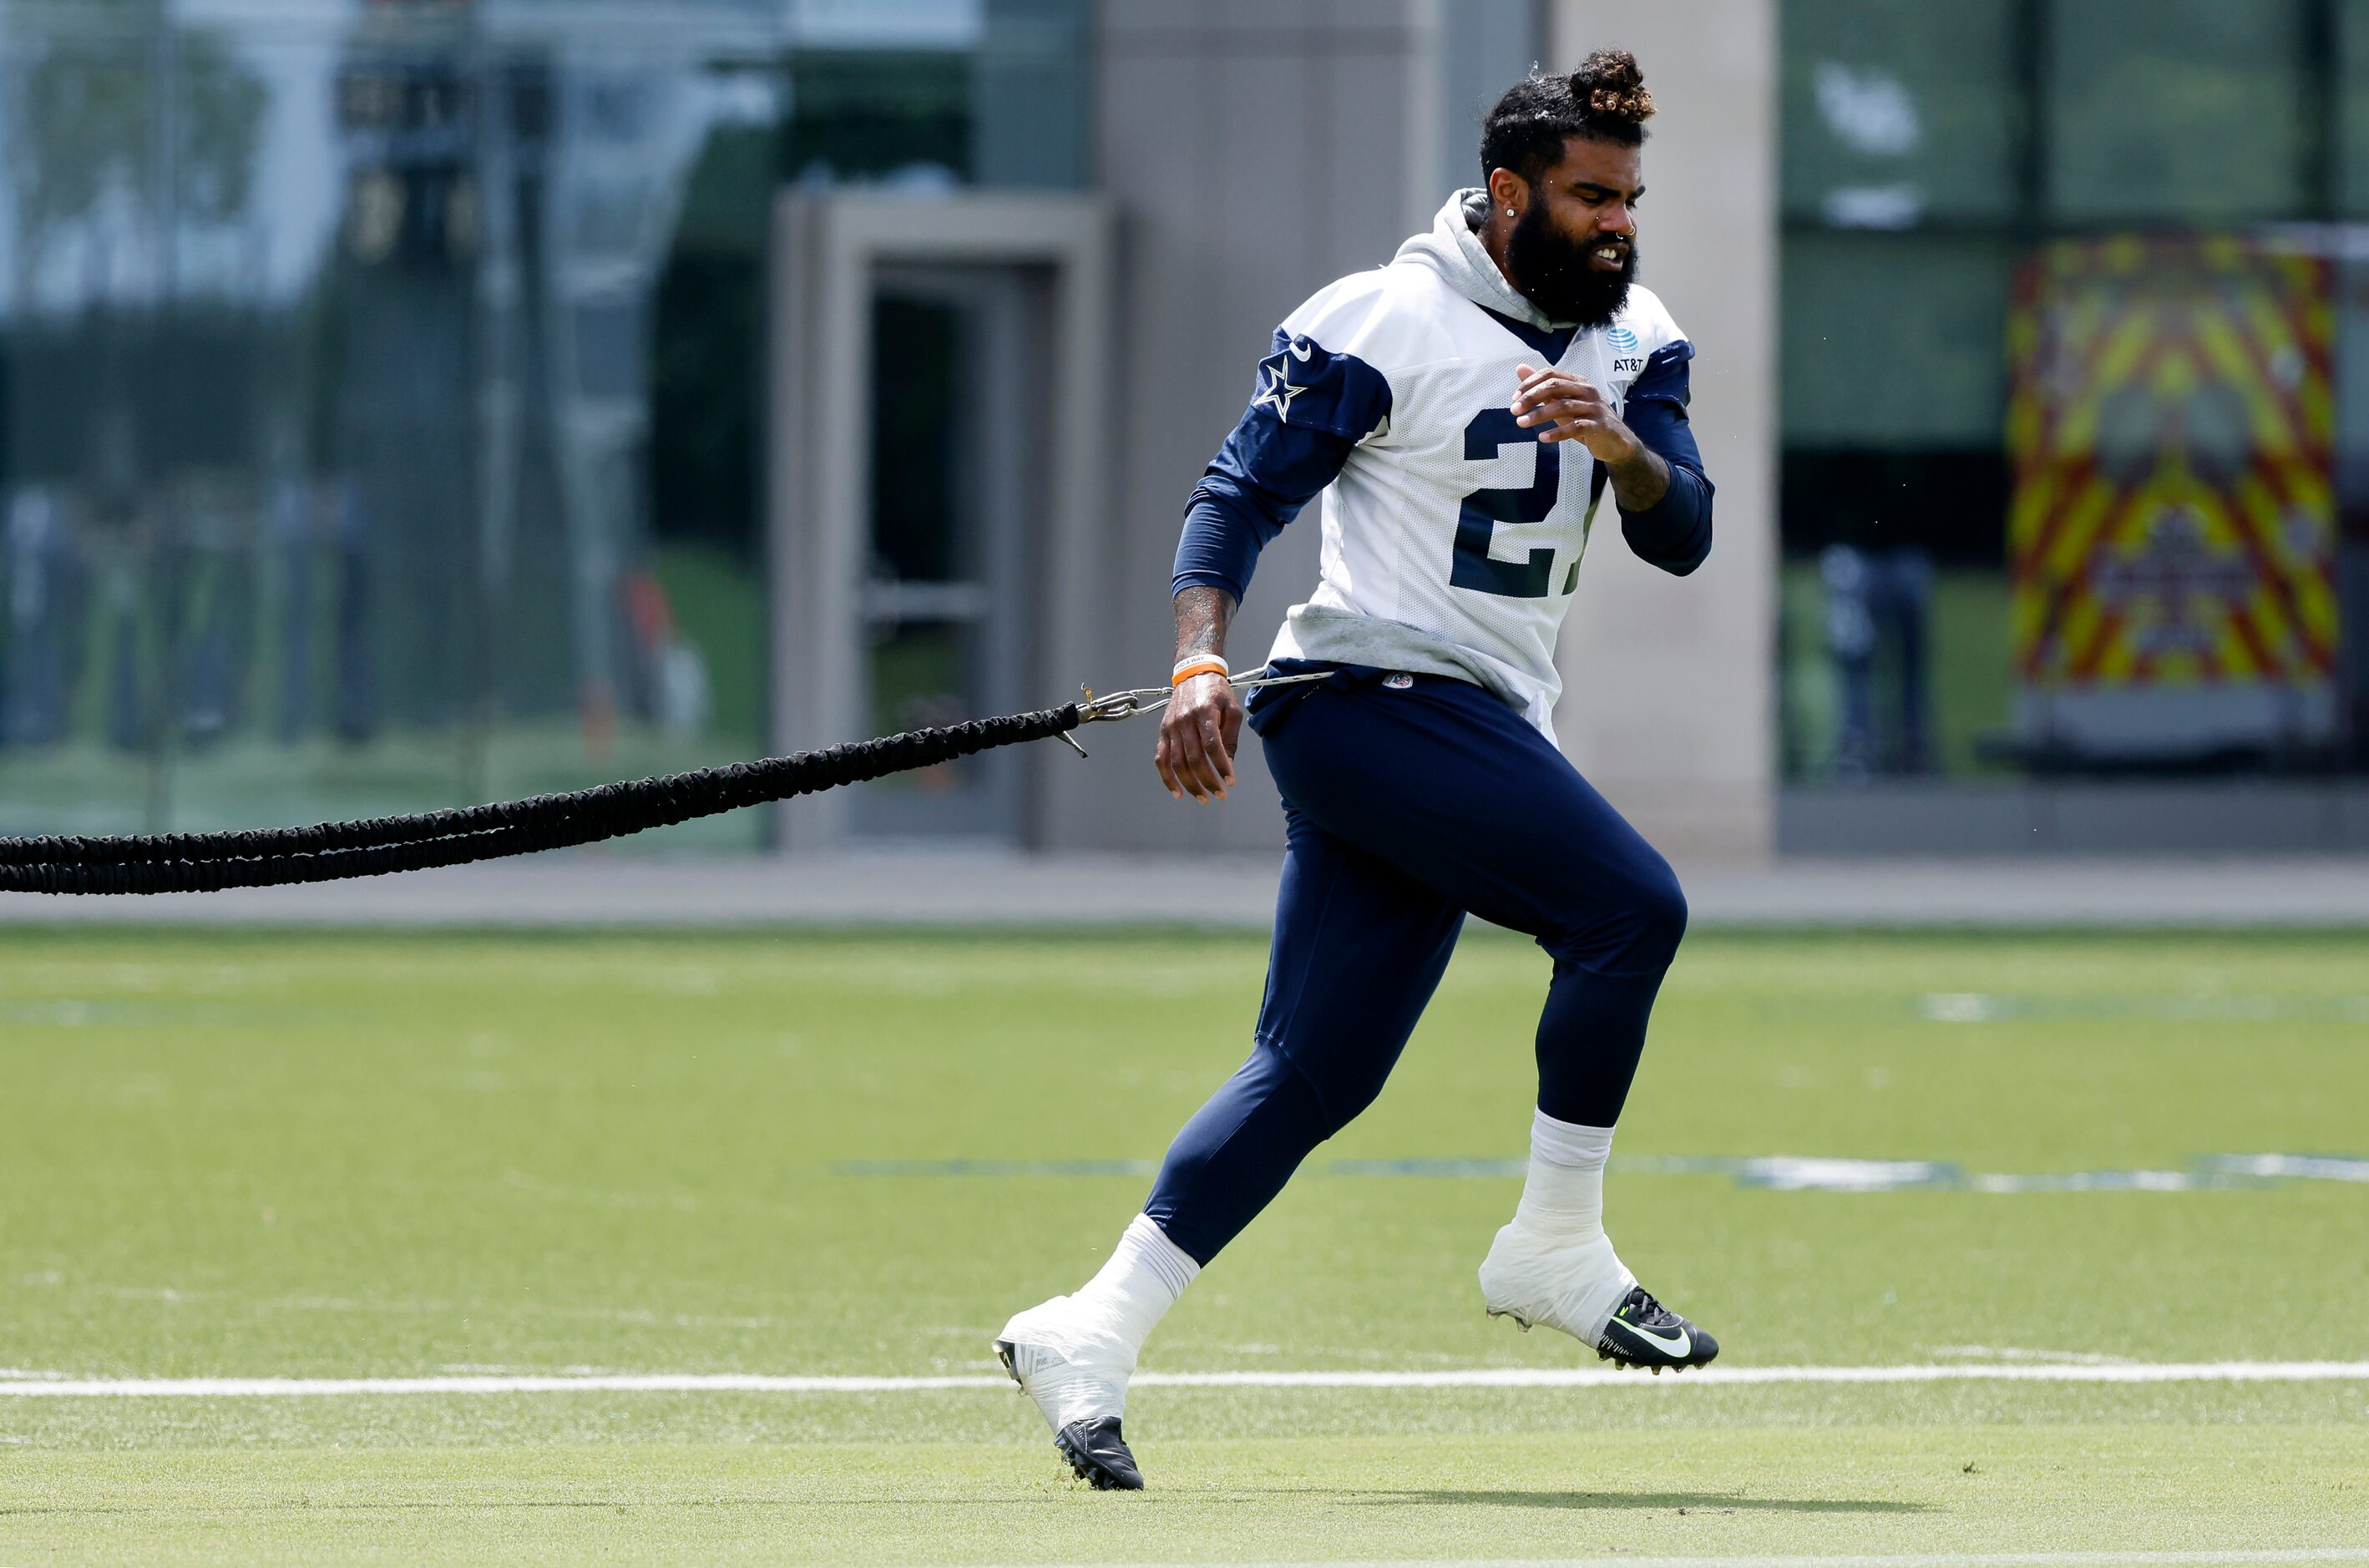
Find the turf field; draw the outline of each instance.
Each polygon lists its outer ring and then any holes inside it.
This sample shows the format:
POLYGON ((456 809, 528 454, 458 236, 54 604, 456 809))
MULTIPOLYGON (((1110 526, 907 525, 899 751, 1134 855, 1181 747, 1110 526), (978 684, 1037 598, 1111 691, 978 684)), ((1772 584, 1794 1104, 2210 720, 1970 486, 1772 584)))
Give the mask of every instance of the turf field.
POLYGON ((0 947, 0 1562, 648 1560, 1024 1562, 1755 1557, 2197 1562, 2229 1551, 2369 1555, 2369 936, 1693 936, 1668 984, 1609 1182, 1610 1228, 1644 1282, 1720 1334, 1732 1376, 1552 1384, 1544 1376, 1600 1365, 1568 1341, 1484 1321, 1471 1271, 1516 1196, 1544 957, 1507 936, 1469 938, 1390 1091, 1186 1296, 1152 1343, 1127 1419, 1153 1490, 1106 1497, 1072 1484, 986 1345, 1007 1313, 1082 1279, 1133 1210, 1167 1135, 1245 1051, 1264 961, 1258 942, 1220 936, 395 936, 8 933, 0 947), (731 1375, 887 1380, 731 1388, 731 1375), (2351 1362, 2247 1381, 2230 1368, 2351 1362), (190 1379, 134 1397, 114 1379, 190 1379), (1826 1381, 1871 1367, 1904 1381, 1826 1381))

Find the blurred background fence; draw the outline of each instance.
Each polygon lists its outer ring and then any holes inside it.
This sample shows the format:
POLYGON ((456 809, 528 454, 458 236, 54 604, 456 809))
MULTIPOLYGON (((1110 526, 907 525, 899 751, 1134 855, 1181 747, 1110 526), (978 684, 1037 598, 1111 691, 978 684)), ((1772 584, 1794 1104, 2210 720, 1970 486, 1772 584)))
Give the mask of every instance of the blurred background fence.
MULTIPOLYGON (((1695 32, 1644 62, 1671 112, 1654 186, 1701 184, 1676 122, 1702 55, 1767 78, 1770 112, 1736 132, 1771 174, 1720 199, 1770 235, 1771 428, 1723 415, 1722 516, 1769 538, 1766 647, 1740 670, 1767 730, 1763 848, 2017 847, 2037 806, 2085 784, 2180 801, 2159 838, 2249 810, 2318 814, 2297 843, 2368 842, 2369 622, 2369 0, 1575 0, 1177 7, 1087 0, 5 0, 0 38, 0 831, 211 829, 430 807, 713 762, 776 746, 784 523, 768 506, 776 195, 1074 190, 1111 204, 1127 260, 1113 294, 1110 603, 1025 603, 1036 519, 1023 489, 980 531, 981 401, 1036 403, 1045 371, 1012 345, 1044 318, 1026 278, 891 269, 874 286, 864 467, 862 714, 885 730, 1155 661, 1175 508, 1239 405, 1264 327, 1331 275, 1371 262, 1464 180, 1481 107, 1533 62, 1695 32), (1096 644, 1127 668, 989 677, 1041 646, 997 616, 1123 615, 1131 630, 1096 644)), ((857 818, 944 835, 1061 842, 1018 778, 933 809, 857 818)), ((1111 845, 1265 841, 1274 824, 1247 809, 1223 829, 1098 817, 1073 836, 1111 845)), ((1718 303, 1670 282, 1671 258, 1709 241, 1647 208, 1646 268, 1686 322, 1718 303)), ((770 830, 757 813, 657 836, 673 848, 755 849, 770 830)), ((1292 596, 1263 583, 1245 610, 1246 647, 1292 596)), ((1286 536, 1276 576, 1303 575, 1310 542, 1286 536)), ((1732 342, 1706 338, 1701 372, 1719 376, 1732 342)))

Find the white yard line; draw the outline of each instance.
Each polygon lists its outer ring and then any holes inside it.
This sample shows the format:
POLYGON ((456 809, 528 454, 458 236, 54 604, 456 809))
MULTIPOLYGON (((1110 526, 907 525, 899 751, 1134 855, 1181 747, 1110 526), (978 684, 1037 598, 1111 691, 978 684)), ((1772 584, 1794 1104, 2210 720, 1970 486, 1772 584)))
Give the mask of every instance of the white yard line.
MULTIPOLYGON (((1967 1381, 2098 1383, 2369 1381, 2369 1361, 2331 1361, 1711 1368, 1663 1379, 1608 1368, 1479 1368, 1435 1371, 1265 1371, 1138 1372, 1131 1384, 1137 1388, 1516 1389, 1592 1387, 1664 1388, 1833 1384, 1908 1384, 1967 1381)), ((1001 1375, 835 1376, 601 1373, 582 1375, 502 1374, 395 1378, 0 1379, 0 1398, 223 1398, 617 1392, 859 1394, 1011 1388, 1001 1375)))

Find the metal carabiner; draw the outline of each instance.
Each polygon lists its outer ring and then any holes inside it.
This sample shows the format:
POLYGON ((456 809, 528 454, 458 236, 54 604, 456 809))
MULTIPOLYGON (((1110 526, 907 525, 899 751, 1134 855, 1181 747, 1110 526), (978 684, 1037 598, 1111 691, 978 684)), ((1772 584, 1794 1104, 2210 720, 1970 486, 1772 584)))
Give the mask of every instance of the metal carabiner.
MULTIPOLYGON (((1080 704, 1080 725, 1125 719, 1163 708, 1173 697, 1174 688, 1138 688, 1095 696, 1090 687, 1082 687, 1082 698, 1080 704)), ((1237 692, 1269 686, 1306 682, 1328 678, 1333 671, 1322 670, 1293 675, 1266 675, 1259 673, 1269 667, 1262 665, 1253 671, 1229 677, 1229 682, 1237 692)), ((1060 738, 1082 756, 1088 754, 1071 733, 1064 732, 1060 738)))

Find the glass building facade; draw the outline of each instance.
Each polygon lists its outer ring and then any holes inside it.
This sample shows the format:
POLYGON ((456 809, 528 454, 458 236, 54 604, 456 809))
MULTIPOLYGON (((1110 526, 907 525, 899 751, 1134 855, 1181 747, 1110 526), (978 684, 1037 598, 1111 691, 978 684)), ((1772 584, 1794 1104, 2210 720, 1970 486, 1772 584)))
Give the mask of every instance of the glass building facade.
POLYGON ((1883 779, 2321 774, 2361 768, 2369 686, 2342 631, 2362 611, 2363 382, 2346 369, 2362 351, 2358 221, 2369 218, 2369 3, 2340 0, 1781 0, 1781 752, 1785 779, 1800 786, 1883 779))
MULTIPOLYGON (((0 11, 0 832, 195 830, 436 807, 748 757, 764 744, 763 257, 772 194, 782 186, 1075 187, 1087 177, 1088 25, 1084 0, 681 0, 660 6, 554 0, 19 0, 0 11)), ((748 812, 647 838, 672 848, 754 846, 763 822, 748 812)), ((954 349, 924 323, 898 320, 921 378, 954 349)), ((904 524, 928 553, 928 519, 904 524)))
MULTIPOLYGON (((1257 204, 1265 182, 1302 178, 1328 244, 1349 186, 1360 214, 1464 180, 1477 110, 1547 47, 1552 7, 1527 0, 1451 0, 1404 27, 1338 17, 1323 28, 1053 0, 6 0, 0 24, 0 833, 205 830, 429 808, 739 759, 772 745, 767 542, 769 213, 780 190, 1102 190, 1128 224, 1124 306, 1213 321, 1244 298, 1288 299, 1389 252, 1397 215, 1336 258, 1257 204), (1094 82, 1116 60, 1158 130, 1096 171, 1094 82), (1253 128, 1260 74, 1334 85, 1292 97, 1289 133, 1253 128), (1423 71, 1438 78, 1432 120, 1412 109, 1423 71)), ((1779 177, 1777 771, 1790 799, 1933 780, 1992 792, 2055 780, 2357 777, 2368 759, 2369 591, 2369 0, 1776 0, 1779 177)), ((876 280, 869 344, 896 372, 869 384, 862 722, 886 731, 995 705, 1016 521, 981 511, 1007 389, 1038 384, 1029 280, 905 266, 876 280)), ((1114 521, 1158 572, 1197 450, 1171 461, 1162 433, 1227 404, 1200 387, 1129 428, 1113 467, 1162 475, 1114 521)), ((1020 838, 1012 789, 971 790, 956 767, 884 785, 877 834, 1020 838)), ((768 823, 747 812, 637 839, 634 847, 753 849, 768 823)))

